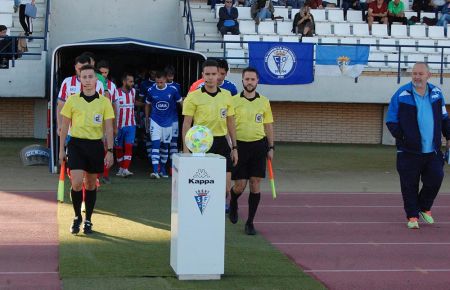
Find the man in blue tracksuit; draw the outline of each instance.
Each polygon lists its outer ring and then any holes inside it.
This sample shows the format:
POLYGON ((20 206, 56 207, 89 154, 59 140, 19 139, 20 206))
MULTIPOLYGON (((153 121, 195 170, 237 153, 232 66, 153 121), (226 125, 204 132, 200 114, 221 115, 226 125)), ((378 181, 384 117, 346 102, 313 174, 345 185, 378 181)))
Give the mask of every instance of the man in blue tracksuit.
POLYGON ((441 89, 427 82, 431 75, 427 63, 415 63, 412 72, 412 82, 401 87, 393 96, 390 103, 386 120, 386 125, 396 140, 397 150, 397 169, 399 173, 405 212, 408 219, 408 228, 419 229, 418 220, 419 214, 425 222, 431 224, 435 222, 431 214, 431 208, 440 188, 444 175, 443 168, 444 162, 441 150, 441 131, 447 141, 446 147, 450 148, 450 122, 445 106, 444 98, 441 89), (423 185, 419 192, 419 183, 421 179, 423 185))

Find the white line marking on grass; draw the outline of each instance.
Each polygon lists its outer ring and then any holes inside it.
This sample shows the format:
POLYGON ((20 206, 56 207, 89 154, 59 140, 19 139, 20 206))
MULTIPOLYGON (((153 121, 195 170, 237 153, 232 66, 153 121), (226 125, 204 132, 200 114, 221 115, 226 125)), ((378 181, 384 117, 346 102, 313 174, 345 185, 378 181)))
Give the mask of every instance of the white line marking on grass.
MULTIPOLYGON (((376 221, 364 222, 350 221, 352 222, 344 221, 340 222, 336 221, 304 221, 306 222, 298 221, 281 221, 277 222, 271 221, 259 221, 253 223, 264 224, 402 224, 405 222, 392 221, 380 222, 376 221)), ((450 222, 438 222, 434 224, 436 225, 443 224, 450 224, 450 222)))
MULTIPOLYGON (((359 206, 343 205, 295 205, 263 205, 258 207, 267 208, 403 208, 403 206, 386 206, 380 205, 376 206, 376 205, 372 206, 366 205, 368 206, 361 205, 359 206)), ((450 208, 450 206, 433 206, 433 208, 450 208)), ((242 207, 248 207, 247 205, 243 205, 242 207)))
POLYGON ((4 243, 0 242, 0 246, 59 246, 59 243, 55 242, 43 243, 42 242, 36 243, 31 242, 25 243, 4 243))
POLYGON ((329 246, 336 245, 389 245, 424 245, 428 246, 433 245, 450 245, 450 242, 415 242, 411 243, 393 242, 352 242, 344 243, 346 242, 338 243, 324 243, 320 242, 316 243, 306 242, 275 242, 271 244, 278 245, 313 245, 313 246, 317 245, 321 246, 322 245, 331 245, 329 246))
MULTIPOLYGON (((280 192, 282 193, 278 193, 278 195, 397 195, 401 196, 401 192, 280 192)), ((450 193, 439 193, 438 197, 442 196, 446 196, 450 197, 450 193)))
POLYGON ((0 272, 0 275, 34 275, 51 274, 58 274, 58 272, 0 272))
POLYGON ((424 273, 429 272, 450 272, 450 269, 422 269, 419 268, 415 269, 372 269, 374 270, 369 269, 365 269, 353 270, 349 269, 337 270, 330 269, 318 270, 304 270, 305 273, 342 273, 363 272, 420 272, 424 273))

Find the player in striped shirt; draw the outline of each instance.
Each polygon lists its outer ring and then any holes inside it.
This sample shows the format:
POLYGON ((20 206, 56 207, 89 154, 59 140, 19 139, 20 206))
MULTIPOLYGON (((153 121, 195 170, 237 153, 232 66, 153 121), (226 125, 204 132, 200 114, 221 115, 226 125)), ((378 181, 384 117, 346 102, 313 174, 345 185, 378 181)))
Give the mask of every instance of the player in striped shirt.
POLYGON ((152 178, 168 177, 168 175, 165 167, 168 159, 169 145, 172 139, 173 109, 177 103, 182 103, 182 98, 177 89, 173 86, 168 86, 166 82, 166 76, 164 72, 156 72, 156 83, 148 91, 146 98, 146 104, 145 108, 146 118, 146 128, 150 130, 150 135, 152 142, 152 161, 153 173, 149 176, 152 178), (150 104, 151 106, 151 116, 150 113, 150 104))
POLYGON ((122 77, 122 87, 118 89, 114 104, 116 112, 116 121, 118 133, 115 139, 115 147, 117 160, 119 164, 119 172, 115 175, 122 177, 127 177, 134 174, 128 170, 132 159, 132 150, 136 132, 135 110, 134 109, 135 105, 136 91, 134 88, 134 76, 129 73, 125 73, 122 77))
MULTIPOLYGON (((62 119, 60 113, 63 106, 69 96, 82 92, 80 77, 80 68, 91 63, 89 57, 83 55, 79 55, 75 60, 75 69, 76 75, 69 77, 64 80, 62 84, 58 95, 57 108, 57 132, 59 136, 60 134, 62 119)), ((103 86, 101 82, 97 80, 96 87, 96 91, 101 95, 103 95, 103 86)))
MULTIPOLYGON (((115 84, 107 77, 109 77, 110 67, 109 63, 105 60, 100 60, 97 65, 97 69, 99 72, 104 78, 106 80, 107 86, 108 95, 111 102, 115 102, 115 100, 117 92, 117 88, 115 84)), ((111 182, 110 178, 109 177, 109 169, 105 164, 104 168, 103 175, 100 179, 104 184, 110 184, 111 182)), ((107 153, 106 148, 108 148, 108 146, 105 141, 105 156, 107 153)), ((114 126, 114 134, 117 135, 116 126, 114 126)), ((110 147, 114 146, 112 144, 110 147)))

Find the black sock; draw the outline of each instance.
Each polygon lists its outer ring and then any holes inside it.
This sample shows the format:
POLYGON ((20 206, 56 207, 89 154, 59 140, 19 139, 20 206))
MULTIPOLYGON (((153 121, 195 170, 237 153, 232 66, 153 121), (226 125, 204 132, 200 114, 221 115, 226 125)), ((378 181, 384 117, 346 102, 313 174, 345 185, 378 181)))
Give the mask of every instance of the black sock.
POLYGON ((230 190, 230 206, 236 206, 237 208, 238 202, 238 198, 242 195, 240 194, 235 193, 233 187, 230 190))
POLYGON ((82 218, 81 212, 82 198, 82 191, 74 191, 72 188, 71 190, 71 198, 73 205, 74 211, 76 216, 80 219, 82 218))
POLYGON ((247 224, 253 224, 253 221, 259 204, 260 198, 260 193, 254 193, 250 192, 248 200, 248 204, 249 208, 247 224))
POLYGON ((91 219, 95 205, 96 201, 97 194, 97 190, 95 189, 93 190, 86 190, 85 200, 86 214, 86 220, 91 221, 91 219))

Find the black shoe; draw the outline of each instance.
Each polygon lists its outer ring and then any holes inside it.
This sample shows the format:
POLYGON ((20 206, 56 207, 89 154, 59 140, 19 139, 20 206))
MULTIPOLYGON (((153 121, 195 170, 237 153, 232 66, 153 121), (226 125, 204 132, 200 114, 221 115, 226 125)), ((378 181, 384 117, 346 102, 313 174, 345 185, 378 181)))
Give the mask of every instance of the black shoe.
POLYGON ((111 184, 111 181, 109 177, 101 177, 100 180, 103 184, 111 184))
POLYGON ((87 219, 84 223, 84 225, 83 230, 84 234, 91 234, 93 233, 92 228, 93 224, 89 221, 87 219))
POLYGON ((253 224, 250 224, 246 223, 245 226, 245 233, 248 235, 256 235, 256 231, 253 224))
POLYGON ((228 215, 229 219, 232 224, 236 224, 238 221, 238 208, 237 204, 235 205, 232 203, 230 203, 229 211, 228 215))
POLYGON ((73 220, 73 222, 71 226, 70 231, 73 234, 78 234, 80 231, 80 226, 82 222, 82 218, 76 217, 73 220))

